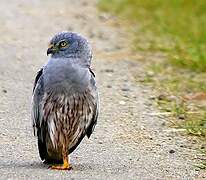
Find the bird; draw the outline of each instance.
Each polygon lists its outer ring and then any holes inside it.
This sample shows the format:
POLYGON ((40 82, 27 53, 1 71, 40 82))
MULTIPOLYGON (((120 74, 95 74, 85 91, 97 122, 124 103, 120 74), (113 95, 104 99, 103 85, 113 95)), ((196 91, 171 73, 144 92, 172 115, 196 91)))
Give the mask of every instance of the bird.
POLYGON ((50 40, 47 52, 47 56, 49 55, 48 61, 37 73, 34 82, 32 97, 31 115, 34 134, 37 138, 39 154, 42 161, 48 164, 53 164, 50 169, 64 170, 68 170, 72 169, 68 156, 75 150, 85 136, 90 137, 93 132, 97 122, 99 111, 99 97, 94 73, 91 68, 92 53, 91 46, 85 37, 75 32, 70 32, 65 31, 58 33, 50 40))

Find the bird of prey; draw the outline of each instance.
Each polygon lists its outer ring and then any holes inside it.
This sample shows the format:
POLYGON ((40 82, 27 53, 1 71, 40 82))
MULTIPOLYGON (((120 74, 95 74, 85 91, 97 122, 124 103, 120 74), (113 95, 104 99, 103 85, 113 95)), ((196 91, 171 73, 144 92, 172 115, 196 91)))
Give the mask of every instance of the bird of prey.
POLYGON ((34 135, 36 135, 38 139, 38 146, 40 158, 46 163, 53 164, 60 164, 62 165, 51 166, 52 169, 65 170, 71 169, 71 166, 69 162, 68 155, 72 153, 86 135, 89 138, 92 133, 97 122, 99 108, 98 103, 98 94, 95 80, 95 76, 90 67, 92 57, 91 48, 87 40, 80 35, 72 32, 62 32, 55 35, 51 40, 47 51, 47 55, 51 54, 47 64, 40 69, 36 76, 34 84, 32 100, 32 116, 34 135))

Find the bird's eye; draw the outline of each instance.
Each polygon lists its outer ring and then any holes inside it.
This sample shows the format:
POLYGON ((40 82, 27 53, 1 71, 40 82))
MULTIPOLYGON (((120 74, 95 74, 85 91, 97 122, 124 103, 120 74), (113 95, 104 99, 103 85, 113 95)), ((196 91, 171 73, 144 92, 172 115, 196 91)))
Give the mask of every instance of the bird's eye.
POLYGON ((65 47, 69 44, 65 41, 61 41, 59 45, 61 46, 59 47, 65 47))

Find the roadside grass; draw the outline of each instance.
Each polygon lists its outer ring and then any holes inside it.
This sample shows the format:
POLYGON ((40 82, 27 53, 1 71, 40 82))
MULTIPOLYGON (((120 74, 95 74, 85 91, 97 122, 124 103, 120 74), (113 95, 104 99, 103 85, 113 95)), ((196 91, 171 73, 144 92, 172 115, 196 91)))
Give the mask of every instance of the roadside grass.
POLYGON ((180 67, 192 69, 194 71, 201 71, 206 72, 206 22, 206 5, 205 0, 175 0, 171 1, 155 0, 151 1, 151 0, 100 0, 99 5, 100 9, 104 11, 109 11, 118 15, 123 19, 130 21, 131 26, 134 33, 134 48, 143 50, 158 51, 156 50, 167 52, 171 63, 180 67), (144 33, 144 37, 140 36, 144 33))
POLYGON ((136 76, 137 80, 155 87, 160 94, 156 99, 156 103, 162 111, 170 113, 175 120, 174 127, 186 129, 188 133, 203 138, 205 141, 206 135, 206 109, 205 96, 197 100, 192 100, 188 98, 193 94, 206 92, 206 22, 206 5, 205 0, 176 0, 170 1, 156 0, 150 1, 152 0, 100 0, 98 4, 100 10, 107 11, 116 15, 126 22, 129 31, 132 35, 132 42, 131 47, 134 52, 138 52, 143 51, 150 54, 161 53, 166 56, 161 60, 152 60, 149 62, 145 60, 145 72, 153 72, 140 77, 136 76))
POLYGON ((178 73, 172 70, 174 68, 162 68, 163 64, 155 64, 152 66, 147 64, 146 72, 153 72, 155 75, 144 75, 140 77, 137 76, 136 79, 137 81, 142 83, 147 84, 157 89, 157 93, 159 94, 155 99, 156 104, 162 112, 166 112, 170 115, 172 124, 170 124, 174 127, 187 130, 188 134, 197 136, 206 138, 206 102, 197 100, 188 100, 187 94, 190 94, 194 92, 202 92, 206 91, 206 85, 203 80, 206 79, 206 73, 196 75, 190 72, 180 69, 178 73))

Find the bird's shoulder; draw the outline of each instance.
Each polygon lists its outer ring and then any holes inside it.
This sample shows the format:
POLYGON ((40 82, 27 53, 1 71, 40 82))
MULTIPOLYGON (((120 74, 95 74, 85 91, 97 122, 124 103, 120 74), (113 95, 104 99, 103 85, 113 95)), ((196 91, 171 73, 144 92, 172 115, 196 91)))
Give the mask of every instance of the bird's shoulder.
POLYGON ((33 94, 34 92, 34 91, 40 78, 43 74, 43 68, 44 67, 40 68, 38 72, 36 74, 33 87, 33 94))
POLYGON ((91 67, 89 67, 89 70, 91 74, 93 77, 94 78, 97 76, 95 74, 91 67))

